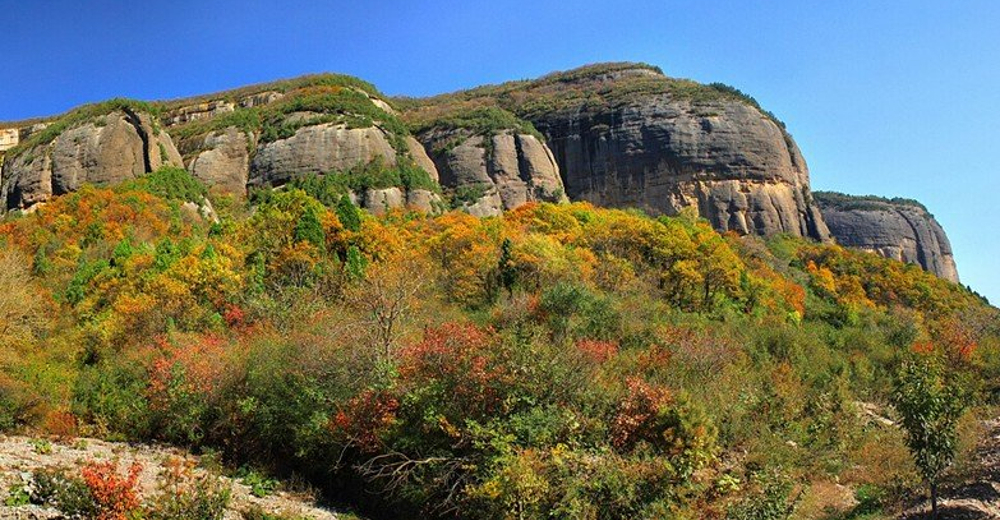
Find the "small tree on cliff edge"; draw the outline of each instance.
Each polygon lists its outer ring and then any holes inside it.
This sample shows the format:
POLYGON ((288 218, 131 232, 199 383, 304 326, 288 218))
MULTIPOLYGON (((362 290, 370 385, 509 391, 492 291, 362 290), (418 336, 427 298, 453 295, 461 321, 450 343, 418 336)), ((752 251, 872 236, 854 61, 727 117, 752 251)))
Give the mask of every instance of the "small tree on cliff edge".
POLYGON ((900 415, 907 434, 906 443, 912 454, 919 470, 929 485, 933 518, 938 518, 937 500, 938 482, 941 474, 952 462, 956 453, 957 423, 965 408, 965 400, 961 388, 950 381, 940 361, 931 355, 918 355, 911 359, 903 362, 896 377, 892 403, 900 415))

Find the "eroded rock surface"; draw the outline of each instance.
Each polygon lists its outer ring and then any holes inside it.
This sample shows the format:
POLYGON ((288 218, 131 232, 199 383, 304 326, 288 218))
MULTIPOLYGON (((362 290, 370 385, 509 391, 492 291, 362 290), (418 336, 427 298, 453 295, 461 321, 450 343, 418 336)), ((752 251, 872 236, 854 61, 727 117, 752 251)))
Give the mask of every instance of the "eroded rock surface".
POLYGON ((557 165, 548 147, 534 136, 506 131, 492 136, 471 135, 463 129, 446 131, 432 130, 418 136, 431 151, 442 185, 459 193, 472 194, 461 204, 467 211, 478 216, 494 216, 532 201, 560 202, 566 199, 557 165))
POLYGON ((349 128, 344 125, 332 124, 321 124, 299 128, 292 137, 263 144, 259 147, 250 167, 250 183, 262 185, 281 185, 297 175, 314 174, 346 170, 361 164, 366 164, 376 158, 381 158, 387 164, 396 164, 396 154, 386 134, 376 127, 362 128, 349 128))
POLYGON ((252 137, 234 127, 230 127, 221 132, 214 132, 204 137, 200 152, 189 162, 188 169, 192 175, 204 183, 211 189, 243 196, 246 192, 250 163, 250 147, 252 143, 252 137))
POLYGON ((581 199, 611 207, 639 207, 656 214, 675 214, 685 207, 694 207, 719 230, 762 235, 781 233, 825 239, 829 234, 818 210, 811 204, 807 166, 794 142, 775 122, 755 108, 737 100, 723 99, 701 104, 666 93, 642 97, 620 107, 595 112, 562 111, 538 116, 532 121, 545 135, 563 174, 568 195, 574 200, 581 199))
POLYGON ((130 112, 116 111, 64 131, 49 142, 24 150, 5 161, 0 179, 0 189, 7 208, 25 208, 48 199, 52 196, 74 191, 84 183, 111 184, 129 180, 155 170, 164 165, 183 166, 183 162, 169 135, 155 126, 150 115, 130 112))
POLYGON ((916 264, 944 279, 957 282, 959 278, 949 240, 942 227, 924 207, 914 201, 899 199, 888 200, 876 197, 858 197, 826 192, 816 192, 815 199, 834 238, 842 245, 874 252, 885 257, 916 264))

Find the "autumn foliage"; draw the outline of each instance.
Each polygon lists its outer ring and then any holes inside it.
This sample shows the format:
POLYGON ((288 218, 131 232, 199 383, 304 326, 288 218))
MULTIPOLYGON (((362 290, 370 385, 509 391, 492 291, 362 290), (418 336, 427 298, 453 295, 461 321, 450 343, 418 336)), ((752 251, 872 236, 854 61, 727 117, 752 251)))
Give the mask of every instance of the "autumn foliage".
MULTIPOLYGON (((180 203, 140 182, 112 188, 86 187, 0 225, 0 383, 0 429, 158 441, 221 452, 226 460, 301 475, 363 509, 437 518, 720 518, 761 496, 795 506, 787 489, 763 482, 838 480, 846 485, 878 485, 901 497, 915 469, 895 467, 891 485, 877 459, 906 460, 903 439, 872 424, 855 407, 886 408, 898 359, 914 351, 940 359, 972 397, 986 403, 1000 376, 1000 331, 995 310, 970 291, 911 266, 839 247, 788 237, 762 238, 720 234, 693 214, 653 217, 634 211, 595 208, 589 204, 526 204, 500 217, 477 218, 459 211, 429 216, 399 210, 377 217, 358 211, 345 196, 321 201, 299 188, 267 192, 248 202, 217 204, 218 220, 181 210, 180 203)), ((93 465, 85 476, 107 519, 121 519, 136 507, 135 470, 93 465)), ((164 504, 162 511, 184 511, 191 498, 164 504)), ((225 492, 201 497, 218 506, 225 492)))
POLYGON ((112 462, 94 462, 83 467, 81 473, 97 509, 95 520, 128 520, 131 514, 138 510, 140 505, 140 499, 137 489, 137 484, 143 468, 139 463, 134 463, 126 469, 125 474, 121 474, 117 464, 112 462))

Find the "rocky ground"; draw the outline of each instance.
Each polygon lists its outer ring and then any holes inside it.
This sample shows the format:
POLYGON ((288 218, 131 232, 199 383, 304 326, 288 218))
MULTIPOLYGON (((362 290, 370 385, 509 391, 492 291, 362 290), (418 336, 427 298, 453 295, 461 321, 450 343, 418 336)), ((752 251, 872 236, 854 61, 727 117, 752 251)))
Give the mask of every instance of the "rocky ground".
MULTIPOLYGON (((65 517, 54 509, 32 505, 12 506, 4 504, 10 489, 28 481, 33 471, 48 468, 64 468, 72 471, 89 462, 118 461, 122 468, 138 461, 143 469, 139 482, 141 497, 146 498, 156 495, 160 475, 168 461, 180 459, 200 463, 199 459, 181 450, 166 447, 106 442, 94 439, 75 439, 71 441, 43 441, 26 437, 0 437, 0 519, 21 520, 57 520, 65 517)), ((232 497, 224 519, 229 520, 241 520, 244 512, 256 506, 268 513, 294 519, 329 520, 357 519, 349 514, 339 514, 318 505, 307 493, 271 492, 262 497, 254 496, 250 487, 243 480, 219 475, 224 484, 231 486, 232 497)), ((200 464, 195 471, 201 473, 211 471, 200 464)))
MULTIPOLYGON (((977 450, 978 463, 972 475, 963 483, 946 487, 941 492, 942 497, 939 502, 940 520, 965 520, 1000 519, 1000 417, 987 422, 987 434, 977 450)), ((902 514, 901 520, 922 520, 931 518, 929 502, 925 501, 902 514)))

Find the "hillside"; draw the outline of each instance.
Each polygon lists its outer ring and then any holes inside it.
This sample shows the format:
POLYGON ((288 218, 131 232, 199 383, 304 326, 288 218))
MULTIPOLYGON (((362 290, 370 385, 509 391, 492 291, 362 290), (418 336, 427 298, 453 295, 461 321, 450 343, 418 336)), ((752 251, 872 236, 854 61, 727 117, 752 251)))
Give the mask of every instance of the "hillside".
POLYGON ((395 208, 378 215, 358 210, 338 187, 317 179, 239 199, 212 191, 182 169, 163 167, 130 181, 53 196, 29 213, 11 212, 0 223, 0 424, 5 431, 166 443, 199 452, 217 452, 227 466, 309 483, 330 500, 376 519, 414 518, 888 518, 910 506, 922 488, 890 402, 897 368, 914 360, 941 362, 969 403, 958 431, 959 458, 948 478, 963 479, 1000 381, 998 312, 971 292, 911 265, 798 237, 721 234, 690 210, 671 217, 589 205, 528 202, 494 217, 476 218, 459 209, 438 214, 395 208))

